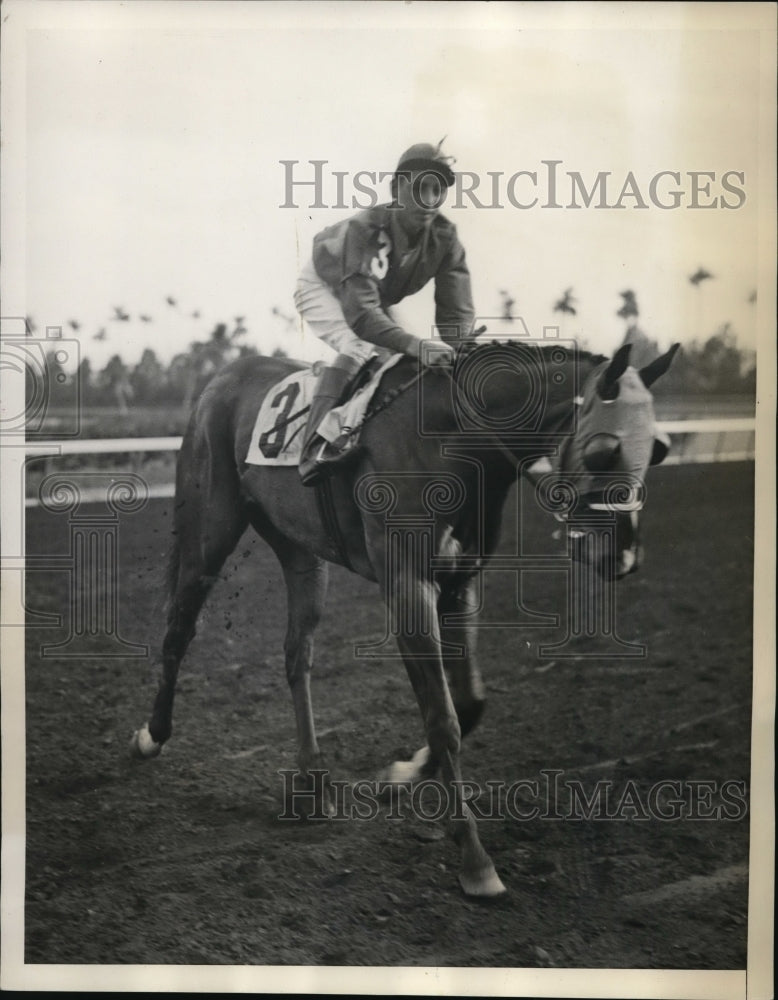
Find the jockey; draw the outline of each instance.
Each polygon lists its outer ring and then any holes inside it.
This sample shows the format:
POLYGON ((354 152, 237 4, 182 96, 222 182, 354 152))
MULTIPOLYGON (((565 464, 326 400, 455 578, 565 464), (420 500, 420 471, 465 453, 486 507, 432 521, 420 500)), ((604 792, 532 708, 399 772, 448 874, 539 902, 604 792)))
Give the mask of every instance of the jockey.
POLYGON ((474 322, 470 277, 463 249, 453 224, 438 213, 449 186, 455 181, 450 158, 441 154, 439 146, 424 143, 413 145, 401 156, 391 182, 392 204, 373 207, 324 230, 314 238, 312 258, 301 272, 295 292, 295 306, 312 331, 339 354, 322 372, 311 407, 302 448, 300 475, 306 486, 319 480, 325 464, 339 458, 316 432, 323 418, 341 399, 350 381, 367 361, 375 357, 385 360, 394 353, 405 353, 430 365, 450 364, 455 354, 453 344, 471 334, 474 322), (422 352, 423 339, 403 330, 390 315, 388 308, 420 289, 435 278, 435 323, 442 339, 435 339, 436 351, 422 352))

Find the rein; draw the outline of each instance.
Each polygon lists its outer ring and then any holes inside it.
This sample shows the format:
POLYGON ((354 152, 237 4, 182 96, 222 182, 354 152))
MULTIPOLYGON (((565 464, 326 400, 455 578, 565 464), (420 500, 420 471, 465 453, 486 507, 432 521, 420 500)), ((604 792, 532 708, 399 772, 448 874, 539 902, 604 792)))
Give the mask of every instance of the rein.
POLYGON ((380 401, 373 407, 369 407, 361 422, 347 432, 348 436, 351 437, 360 430, 370 420, 385 409, 399 396, 411 388, 420 381, 429 369, 424 366, 417 374, 396 388, 388 391, 381 401, 380 401))

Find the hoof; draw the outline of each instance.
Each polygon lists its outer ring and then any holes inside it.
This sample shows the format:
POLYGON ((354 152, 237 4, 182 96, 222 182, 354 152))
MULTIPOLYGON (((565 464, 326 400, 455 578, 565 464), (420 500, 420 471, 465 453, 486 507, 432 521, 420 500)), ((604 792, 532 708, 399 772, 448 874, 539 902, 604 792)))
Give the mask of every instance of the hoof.
POLYGON ((402 787, 409 788, 422 779, 425 767, 429 764, 429 748, 425 746, 415 753, 411 761, 396 761, 380 772, 377 777, 379 783, 402 787))
POLYGON ((495 898, 506 893, 506 889, 493 866, 473 873, 462 873, 459 877, 460 884, 467 896, 479 898, 495 898))
POLYGON ((300 787, 286 788, 284 819, 313 820, 331 819, 336 815, 337 809, 327 771, 317 769, 314 773, 298 772, 300 787))
POLYGON ((331 787, 329 783, 325 783, 321 798, 317 804, 319 810, 318 815, 322 814, 328 819, 335 817, 337 812, 336 806, 331 787))
POLYGON ((151 736, 148 727, 146 723, 140 730, 136 730, 133 735, 130 742, 130 752, 135 758, 142 759, 148 759, 153 758, 159 755, 163 745, 155 742, 151 736))

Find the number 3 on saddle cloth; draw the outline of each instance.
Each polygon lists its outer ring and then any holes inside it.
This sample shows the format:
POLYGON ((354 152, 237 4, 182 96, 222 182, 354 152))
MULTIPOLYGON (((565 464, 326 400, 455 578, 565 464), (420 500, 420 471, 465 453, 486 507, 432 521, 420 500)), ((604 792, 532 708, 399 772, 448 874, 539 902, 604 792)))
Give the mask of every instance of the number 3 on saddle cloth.
MULTIPOLYGON (((306 421, 318 378, 318 368, 314 366, 293 373, 270 389, 260 405, 245 461, 250 465, 295 466, 299 463, 306 421)), ((360 425, 384 373, 398 362, 404 355, 396 354, 391 357, 364 382, 358 375, 355 384, 359 387, 345 402, 330 411, 319 426, 318 434, 327 441, 333 442, 360 425)), ((347 451, 358 445, 359 431, 348 437, 347 451)))

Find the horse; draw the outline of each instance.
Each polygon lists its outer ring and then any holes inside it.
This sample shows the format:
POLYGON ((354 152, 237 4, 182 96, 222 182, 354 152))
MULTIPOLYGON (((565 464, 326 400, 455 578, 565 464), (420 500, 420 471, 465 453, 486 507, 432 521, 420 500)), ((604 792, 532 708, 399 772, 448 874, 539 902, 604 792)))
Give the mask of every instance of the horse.
POLYGON ((245 461, 260 400, 302 363, 283 358, 252 357, 236 360, 211 380, 194 406, 177 460, 173 541, 167 571, 168 613, 161 653, 161 676, 150 719, 132 736, 135 757, 154 758, 171 735, 173 702, 179 665, 194 634, 198 615, 225 562, 250 524, 280 559, 289 602, 284 661, 296 719, 299 775, 314 784, 322 813, 332 815, 331 785, 314 779, 328 771, 317 742, 310 687, 315 631, 324 607, 329 563, 340 564, 379 586, 389 621, 421 712, 426 744, 410 764, 396 764, 395 780, 408 781, 439 773, 449 793, 446 822, 460 849, 460 882, 466 896, 493 897, 506 890, 479 838, 475 818, 463 792, 460 758, 461 739, 476 726, 485 704, 485 688, 475 655, 479 575, 498 543, 502 510, 510 488, 545 455, 552 464, 551 482, 562 484, 583 511, 608 509, 616 520, 614 551, 590 551, 579 532, 570 531, 570 554, 595 564, 602 577, 618 578, 638 568, 637 510, 642 506, 641 478, 668 450, 656 431, 650 385, 668 369, 678 344, 639 372, 629 366, 629 345, 619 349, 612 359, 550 344, 472 340, 460 342, 452 370, 404 357, 384 375, 350 460, 328 479, 330 523, 322 515, 321 496, 300 482, 297 468, 247 465, 245 461), (387 526, 421 523, 425 531, 399 540, 387 526))

